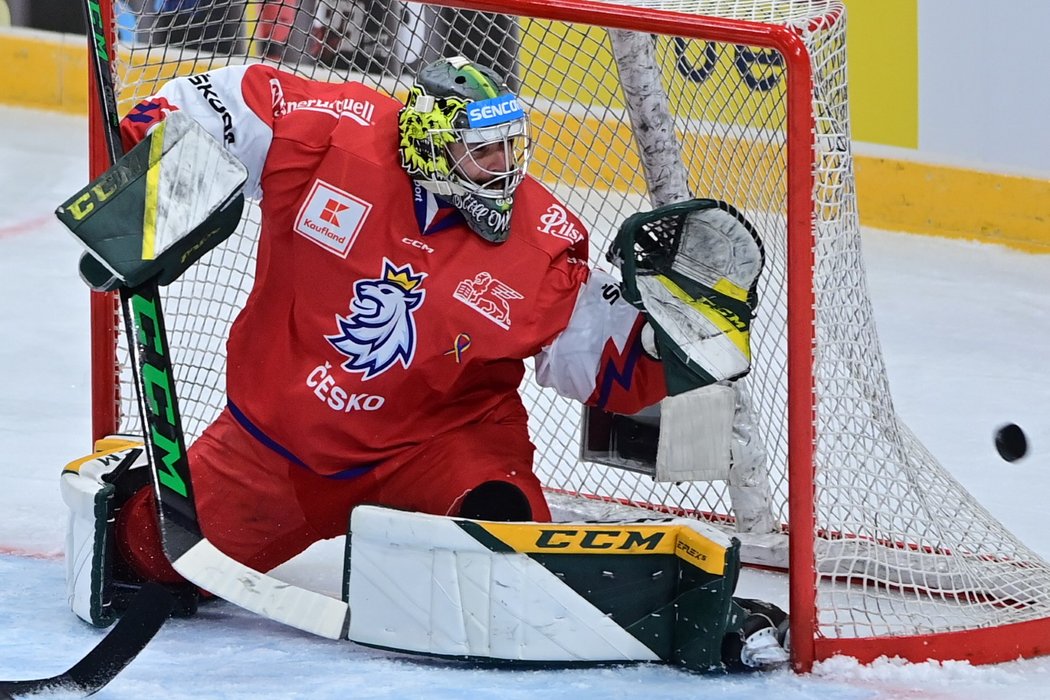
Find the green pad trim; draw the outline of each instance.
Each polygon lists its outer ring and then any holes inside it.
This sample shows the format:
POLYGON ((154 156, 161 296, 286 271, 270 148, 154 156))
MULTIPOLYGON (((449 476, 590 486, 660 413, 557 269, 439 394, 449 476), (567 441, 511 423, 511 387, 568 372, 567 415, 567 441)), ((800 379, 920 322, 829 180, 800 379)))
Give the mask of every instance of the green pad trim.
POLYGON ((567 588, 590 603, 667 662, 700 672, 725 671, 720 653, 724 636, 739 630, 742 620, 741 609, 732 600, 740 569, 739 540, 728 538, 728 545, 712 540, 684 525, 669 523, 497 523, 456 519, 458 526, 493 552, 526 554, 556 576, 567 588))

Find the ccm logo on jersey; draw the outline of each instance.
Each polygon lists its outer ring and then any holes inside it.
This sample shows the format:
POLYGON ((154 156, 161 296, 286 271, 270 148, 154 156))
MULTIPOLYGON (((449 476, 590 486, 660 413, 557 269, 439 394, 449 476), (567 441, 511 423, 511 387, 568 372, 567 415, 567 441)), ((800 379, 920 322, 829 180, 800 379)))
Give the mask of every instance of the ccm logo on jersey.
POLYGON ((522 295, 504 283, 495 278, 489 273, 484 271, 479 273, 471 280, 464 280, 458 284, 452 296, 482 314, 505 330, 509 330, 511 323, 509 301, 523 299, 522 295))
POLYGON ((404 244, 414 248, 417 248, 428 254, 434 253, 434 249, 422 241, 414 239, 408 237, 404 237, 401 242, 404 244))
POLYGON ((323 181, 316 180, 295 221, 294 230, 324 248, 345 259, 361 229, 368 214, 372 208, 371 204, 323 181))

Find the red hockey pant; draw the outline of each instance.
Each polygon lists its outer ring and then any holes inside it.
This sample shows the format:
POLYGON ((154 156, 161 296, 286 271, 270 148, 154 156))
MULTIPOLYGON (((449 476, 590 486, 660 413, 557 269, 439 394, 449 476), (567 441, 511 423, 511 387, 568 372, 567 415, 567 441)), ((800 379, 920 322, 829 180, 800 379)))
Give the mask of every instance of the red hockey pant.
MULTIPOLYGON (((497 481, 512 483, 527 497, 534 521, 550 521, 550 511, 532 467, 534 449, 524 424, 476 424, 434 437, 424 444, 406 450, 359 477, 343 480, 326 478, 288 460, 256 440, 226 410, 189 449, 192 484, 203 533, 216 547, 241 562, 264 573, 293 557, 317 541, 346 534, 352 507, 365 503, 439 515, 456 515, 466 494, 483 483, 497 481)), ((136 570, 150 579, 169 582, 181 580, 164 558, 155 521, 152 490, 144 489, 131 498, 118 515, 116 539, 119 552, 136 570)))

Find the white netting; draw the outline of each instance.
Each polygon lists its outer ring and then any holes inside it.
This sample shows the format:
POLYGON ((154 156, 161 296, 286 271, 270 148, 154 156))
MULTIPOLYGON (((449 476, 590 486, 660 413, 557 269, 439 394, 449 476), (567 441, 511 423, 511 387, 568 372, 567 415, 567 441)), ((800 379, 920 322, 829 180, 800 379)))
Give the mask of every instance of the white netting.
MULTIPOLYGON (((813 75, 814 187, 811 194, 815 308, 815 551, 823 582, 818 593, 818 637, 861 637, 971 629, 1050 615, 1050 569, 975 503, 899 421, 893 409, 871 312, 860 249, 848 118, 844 11, 837 0, 781 1, 631 0, 618 4, 651 9, 650 20, 664 18, 667 34, 657 39, 657 51, 694 193, 732 201, 764 236, 767 260, 759 289, 761 303, 752 333, 754 369, 747 381, 768 455, 776 517, 788 523, 787 254, 787 151, 785 58, 769 49, 675 37, 675 21, 663 10, 791 26, 806 43, 813 75)), ((165 79, 233 62, 269 60, 303 75, 332 81, 353 78, 400 96, 408 90, 412 69, 442 54, 463 53, 505 72, 532 112, 536 150, 531 172, 553 188, 590 228, 593 264, 600 264, 610 236, 627 216, 649 204, 605 29, 592 26, 383 1, 289 0, 282 2, 208 1, 169 3, 177 11, 151 12, 154 3, 128 0, 119 23, 118 76, 122 113, 165 79)), ((223 405, 225 333, 251 282, 259 210, 250 207, 241 232, 166 291, 165 306, 177 370, 181 407, 189 439, 198 435, 223 405)), ((732 505, 724 483, 658 484, 645 475, 579 460, 581 407, 540 389, 527 377, 523 387, 540 456, 536 467, 547 486, 731 523, 732 505)), ((121 386, 123 429, 137 429, 133 397, 125 370, 121 386)))

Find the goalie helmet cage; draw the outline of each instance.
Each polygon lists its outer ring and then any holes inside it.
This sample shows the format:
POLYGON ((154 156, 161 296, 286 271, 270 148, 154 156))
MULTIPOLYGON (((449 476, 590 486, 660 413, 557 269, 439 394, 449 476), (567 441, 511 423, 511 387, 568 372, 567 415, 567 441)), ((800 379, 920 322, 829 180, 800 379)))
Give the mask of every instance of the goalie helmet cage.
MULTIPOLYGON (((790 601, 795 668, 801 670, 838 653, 869 661, 884 655, 916 660, 959 659, 987 663, 1046 653, 1050 638, 1050 568, 983 509, 925 449, 895 415, 872 317, 860 249, 846 91, 845 9, 839 0, 465 0, 452 4, 312 0, 200 0, 167 12, 114 13, 113 0, 100 0, 116 38, 115 79, 122 114, 166 79, 233 63, 267 61, 308 77, 330 80, 356 79, 400 97, 407 93, 412 69, 443 54, 462 53, 504 71, 531 111, 535 151, 530 170, 579 214, 592 233, 591 262, 596 265, 621 221, 649 205, 638 153, 650 137, 632 132, 607 29, 650 33, 690 189, 698 195, 729 200, 744 212, 764 236, 767 263, 759 287, 761 302, 752 332, 754 367, 746 381, 767 453, 774 512, 790 538, 790 601)), ((164 291, 187 441, 192 441, 224 406, 224 342, 229 326, 252 284, 259 209, 251 205, 237 234, 164 291)), ((580 407, 531 383, 531 368, 522 387, 538 452, 536 471, 551 492, 706 519, 723 525, 734 522, 728 488, 722 482, 663 484, 641 474, 579 459, 580 407)), ((138 430, 134 394, 112 295, 92 295, 93 435, 138 430)), ((95 105, 89 121, 93 174, 105 163, 100 112, 95 105)), ((535 225, 551 235, 573 236, 554 206, 535 225)))

